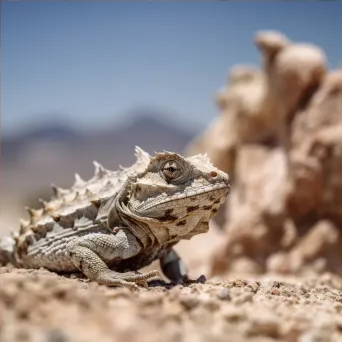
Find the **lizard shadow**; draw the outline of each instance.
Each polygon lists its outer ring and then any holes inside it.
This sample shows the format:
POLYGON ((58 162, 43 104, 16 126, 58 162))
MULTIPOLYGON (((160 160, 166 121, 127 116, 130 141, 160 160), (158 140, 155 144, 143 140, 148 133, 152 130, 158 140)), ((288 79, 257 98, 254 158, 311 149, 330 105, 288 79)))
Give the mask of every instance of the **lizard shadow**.
POLYGON ((206 278, 203 274, 200 277, 195 280, 190 279, 186 278, 181 281, 176 282, 172 281, 171 282, 167 282, 164 280, 160 279, 152 280, 148 282, 148 286, 151 288, 156 287, 163 287, 166 289, 171 289, 177 286, 180 286, 187 287, 193 284, 203 284, 206 282, 206 278))

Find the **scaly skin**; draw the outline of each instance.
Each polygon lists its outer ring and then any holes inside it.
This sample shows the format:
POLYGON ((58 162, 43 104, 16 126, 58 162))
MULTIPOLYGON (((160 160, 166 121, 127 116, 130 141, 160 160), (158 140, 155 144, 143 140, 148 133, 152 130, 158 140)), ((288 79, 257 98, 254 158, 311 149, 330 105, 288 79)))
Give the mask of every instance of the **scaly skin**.
POLYGON ((143 274, 136 271, 159 258, 164 274, 171 280, 178 283, 187 278, 187 268, 172 247, 182 239, 189 239, 195 235, 207 232, 209 221, 227 197, 230 188, 228 175, 214 167, 206 156, 200 155, 188 158, 169 152, 158 153, 153 157, 141 149, 136 147, 137 161, 132 167, 115 171, 107 170, 95 162, 95 176, 88 181, 83 181, 77 174, 75 184, 68 190, 53 187, 55 196, 48 202, 42 201, 43 207, 38 210, 28 209, 30 220, 21 222, 21 229, 11 240, 7 239, 0 242, 0 263, 11 262, 17 267, 32 268, 42 267, 58 272, 73 272, 79 270, 92 280, 108 286, 128 286, 135 289, 139 285, 147 286, 147 280, 160 275, 156 270, 143 274))

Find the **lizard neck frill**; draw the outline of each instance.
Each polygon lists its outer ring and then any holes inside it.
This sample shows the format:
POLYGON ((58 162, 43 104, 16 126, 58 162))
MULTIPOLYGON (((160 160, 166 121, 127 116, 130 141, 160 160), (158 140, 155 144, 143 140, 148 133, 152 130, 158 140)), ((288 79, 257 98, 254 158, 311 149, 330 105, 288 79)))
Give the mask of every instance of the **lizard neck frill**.
POLYGON ((157 244, 161 245, 166 243, 170 238, 168 233, 166 227, 161 226, 159 221, 156 219, 145 217, 139 216, 133 213, 130 209, 125 203, 118 200, 116 203, 115 208, 118 220, 120 224, 128 228, 141 242, 144 248, 157 244))

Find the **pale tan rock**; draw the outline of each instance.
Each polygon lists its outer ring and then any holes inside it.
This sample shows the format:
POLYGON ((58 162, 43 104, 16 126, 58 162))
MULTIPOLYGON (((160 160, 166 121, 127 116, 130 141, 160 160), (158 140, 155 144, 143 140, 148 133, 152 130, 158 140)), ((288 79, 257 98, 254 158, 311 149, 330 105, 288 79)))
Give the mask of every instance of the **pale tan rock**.
MULTIPOLYGON (((308 232, 289 253, 289 265, 291 265, 291 271, 296 272, 302 267, 304 263, 309 263, 320 257, 327 257, 331 250, 342 246, 338 246, 341 239, 340 233, 338 229, 335 225, 328 221, 320 221, 311 228, 308 232)), ((342 265, 339 266, 340 262, 336 260, 338 264, 336 266, 338 270, 339 267, 342 271, 342 265)))
POLYGON ((256 45, 262 53, 265 60, 265 69, 270 64, 280 51, 281 51, 289 45, 291 44, 290 40, 286 36, 280 32, 276 31, 272 31, 260 31, 254 36, 254 41, 256 45))
MULTIPOLYGON (((258 145, 246 145, 240 148, 236 166, 236 180, 228 201, 229 213, 229 220, 227 228, 227 242, 223 248, 224 252, 220 251, 214 257, 212 273, 217 274, 231 262, 231 269, 236 269, 234 260, 247 257, 252 261, 257 257, 259 266, 254 264, 254 271, 258 272, 264 268, 267 256, 278 249, 285 239, 286 229, 284 210, 285 209, 287 169, 285 156, 281 149, 272 149, 258 145)), ((253 263, 248 264, 248 272, 251 273, 253 263)))
POLYGON ((277 99, 278 103, 283 105, 286 109, 286 114, 287 119, 292 119, 296 111, 306 104, 310 99, 312 94, 320 85, 326 74, 326 58, 324 52, 317 46, 310 44, 292 44, 281 51, 277 56, 272 67, 270 81, 272 88, 277 95, 277 99))
POLYGON ((328 270, 336 272, 342 272, 342 266, 338 255, 340 250, 342 249, 342 235, 340 231, 332 222, 325 220, 320 220, 312 227, 308 228, 307 233, 300 238, 299 238, 297 243, 288 253, 280 252, 273 255, 267 260, 267 269, 272 272, 290 273, 295 274, 304 270, 307 271, 308 268, 316 267, 316 271, 322 272, 328 270))
POLYGON ((298 109, 303 108, 310 100, 312 95, 322 82, 326 73, 326 58, 324 52, 318 47, 312 44, 296 43, 292 43, 283 35, 277 32, 269 31, 257 33, 255 41, 260 50, 262 51, 264 59, 264 69, 267 82, 267 87, 263 111, 272 115, 270 121, 274 130, 276 139, 284 148, 288 149, 289 141, 289 130, 288 126, 298 109))
POLYGON ((302 141, 302 137, 310 135, 324 127, 328 127, 342 124, 342 118, 341 114, 342 110, 342 69, 332 72, 327 75, 319 88, 312 98, 306 110, 298 112, 293 122, 292 126, 291 143, 295 146, 291 147, 295 150, 302 141))
POLYGON ((290 266, 288 262, 288 253, 280 251, 273 254, 268 257, 266 261, 266 268, 268 272, 275 273, 280 273, 285 274, 290 273, 290 266))
POLYGON ((336 71, 326 77, 325 81, 312 99, 310 106, 293 122, 291 141, 290 162, 291 175, 289 181, 290 189, 288 199, 288 208, 291 215, 297 220, 306 215, 317 215, 330 218, 338 221, 342 220, 342 181, 341 177, 342 171, 342 71, 336 71))
POLYGON ((217 100, 222 114, 215 123, 215 130, 209 129, 203 136, 201 149, 208 151, 215 161, 232 176, 233 186, 226 208, 224 229, 226 233, 226 240, 213 257, 212 268, 213 276, 228 271, 237 272, 239 267, 249 273, 255 273, 267 271, 285 273, 316 272, 320 273, 329 270, 342 273, 342 269, 336 260, 342 260, 341 230, 342 212, 342 69, 327 74, 326 58, 323 50, 312 44, 292 42, 283 35, 273 31, 257 33, 255 41, 264 58, 263 74, 252 68, 238 66, 232 69, 229 80, 229 86, 220 93, 217 100), (224 137, 220 142, 215 137, 224 137))

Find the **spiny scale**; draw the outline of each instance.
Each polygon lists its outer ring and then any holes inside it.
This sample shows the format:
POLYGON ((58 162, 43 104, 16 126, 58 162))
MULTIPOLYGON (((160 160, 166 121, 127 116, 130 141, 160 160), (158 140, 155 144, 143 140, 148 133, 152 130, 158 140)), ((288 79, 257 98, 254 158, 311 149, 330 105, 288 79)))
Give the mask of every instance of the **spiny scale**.
POLYGON ((29 220, 19 219, 20 227, 20 231, 19 229, 20 234, 23 234, 29 226, 30 225, 30 221, 29 220))
POLYGON ((59 203, 56 203, 48 202, 42 199, 39 199, 39 201, 43 206, 44 214, 47 214, 54 211, 55 210, 59 208, 63 201, 59 201, 59 203))
MULTIPOLYGON (((30 225, 35 224, 39 221, 51 216, 54 212, 57 215, 61 215, 57 211, 63 212, 64 209, 73 204, 81 206, 90 202, 97 208, 99 204, 99 195, 103 192, 110 192, 111 189, 115 190, 115 183, 125 180, 117 176, 119 172, 125 175, 125 177, 129 176, 130 170, 134 170, 134 165, 128 168, 120 167, 121 171, 113 172, 104 168, 101 164, 94 160, 93 163, 95 168, 94 177, 87 181, 83 180, 77 172, 75 175, 75 181, 73 185, 70 189, 64 189, 53 184, 51 184, 53 195, 50 201, 40 200, 42 207, 41 209, 26 208, 30 217, 30 221, 22 221, 20 222, 22 229, 28 229, 30 225), (105 180, 105 184, 98 184, 101 179, 105 180), (113 177, 113 181, 109 179, 113 177), (95 193, 92 188, 95 188, 95 193), (82 194, 80 191, 84 190, 82 194)), ((144 150, 137 146, 135 147, 135 155, 137 159, 136 166, 144 162, 148 155, 144 150)))
POLYGON ((75 173, 75 181, 72 187, 75 188, 83 186, 86 182, 86 181, 82 179, 78 173, 75 173))
POLYGON ((69 191, 70 190, 59 188, 61 187, 58 187, 54 184, 52 182, 51 186, 53 191, 53 194, 55 198, 59 198, 68 193, 69 191))
POLYGON ((102 198, 113 196, 118 189, 119 184, 125 182, 126 172, 120 171, 112 171, 105 169, 99 162, 93 161, 95 169, 93 177, 87 181, 82 179, 80 175, 76 172, 74 183, 70 189, 64 189, 53 184, 51 184, 53 195, 49 202, 39 198, 42 208, 38 209, 26 208, 29 215, 29 220, 20 220, 20 234, 23 236, 17 241, 24 247, 31 243, 45 236, 47 232, 53 229, 54 223, 58 223, 59 226, 65 228, 74 228, 75 220, 84 217, 90 220, 94 220, 99 212, 102 198))
POLYGON ((44 210, 42 209, 35 209, 29 208, 27 205, 25 208, 27 211, 30 217, 31 222, 32 222, 36 219, 42 216, 44 210))
POLYGON ((41 198, 39 198, 38 200, 43 206, 45 210, 45 207, 48 206, 49 202, 46 201, 41 198))
POLYGON ((91 198, 95 196, 95 194, 87 188, 86 187, 85 193, 86 197, 90 199, 91 198))
POLYGON ((97 178, 101 178, 106 175, 108 174, 109 170, 106 170, 101 164, 96 161, 93 161, 93 163, 95 167, 95 172, 94 177, 97 178))
POLYGON ((79 199, 80 197, 80 192, 78 191, 76 191, 75 196, 73 200, 75 201, 79 199))
POLYGON ((136 146, 135 153, 137 159, 135 164, 127 168, 123 167, 116 171, 107 170, 99 163, 94 160, 94 176, 88 180, 83 180, 79 174, 75 173, 75 181, 71 188, 65 189, 52 184, 53 195, 49 201, 41 200, 42 208, 38 210, 27 208, 30 218, 28 221, 21 220, 20 225, 20 234, 17 240, 17 247, 25 249, 32 243, 44 238, 48 232, 54 229, 58 231, 62 228, 71 228, 75 225, 75 220, 85 218, 92 221, 98 219, 98 215, 101 215, 101 210, 102 202, 105 206, 104 199, 114 198, 127 179, 134 175, 138 172, 142 172, 150 161, 150 155, 140 148, 136 146))

